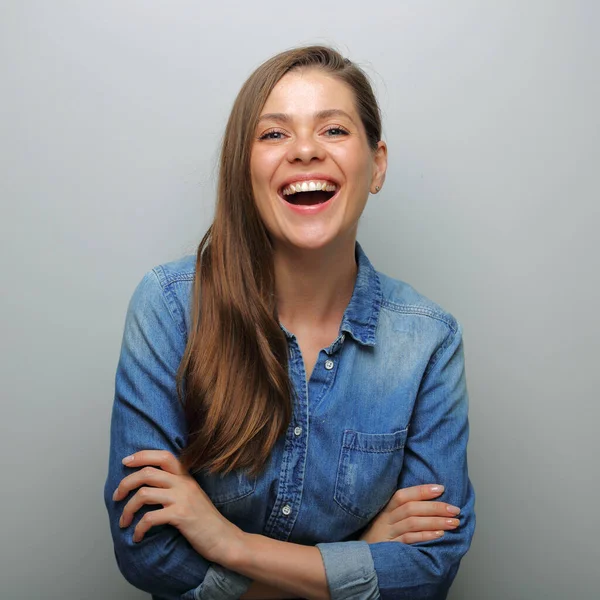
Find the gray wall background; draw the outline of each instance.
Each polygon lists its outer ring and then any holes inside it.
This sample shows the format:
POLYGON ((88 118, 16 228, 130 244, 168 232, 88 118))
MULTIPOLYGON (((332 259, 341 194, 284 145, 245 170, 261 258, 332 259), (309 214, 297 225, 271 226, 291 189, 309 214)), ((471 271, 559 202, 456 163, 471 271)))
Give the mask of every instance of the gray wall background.
POLYGON ((425 1, 260 2, 15 0, 0 2, 0 165, 2 293, 0 298, 2 407, 0 445, 2 450, 0 592, 2 599, 147 599, 123 580, 115 564, 102 495, 107 464, 109 423, 115 373, 127 301, 145 270, 193 251, 211 218, 218 144, 233 98, 249 73, 264 59, 288 47, 311 42, 332 43, 367 69, 375 81, 383 109, 391 163, 384 191, 369 201, 359 238, 378 269, 409 282, 453 313, 464 324, 471 416, 470 469, 477 494, 478 529, 451 594, 452 600, 597 598, 600 592, 598 426, 600 299, 598 238, 599 216, 599 2, 569 0, 425 1))

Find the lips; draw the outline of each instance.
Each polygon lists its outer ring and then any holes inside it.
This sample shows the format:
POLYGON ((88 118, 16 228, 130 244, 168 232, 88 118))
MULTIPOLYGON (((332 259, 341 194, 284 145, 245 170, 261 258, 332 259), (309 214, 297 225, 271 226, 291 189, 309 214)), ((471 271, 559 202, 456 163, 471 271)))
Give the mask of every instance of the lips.
POLYGON ((310 174, 298 175, 291 177, 279 188, 278 193, 281 198, 288 204, 296 206, 314 206, 327 203, 339 190, 339 184, 330 177, 320 174, 310 174))
POLYGON ((288 208, 291 212, 303 217, 314 217, 325 211, 335 204, 342 188, 338 188, 336 192, 323 195, 319 192, 298 193, 291 197, 278 194, 283 205, 288 208), (295 204, 291 201, 295 196, 299 197, 295 204))

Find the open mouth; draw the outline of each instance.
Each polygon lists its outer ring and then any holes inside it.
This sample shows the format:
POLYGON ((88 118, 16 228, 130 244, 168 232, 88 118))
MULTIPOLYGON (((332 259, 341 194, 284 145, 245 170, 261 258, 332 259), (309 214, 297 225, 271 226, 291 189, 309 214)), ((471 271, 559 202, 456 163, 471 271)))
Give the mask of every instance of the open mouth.
POLYGON ((335 196, 339 188, 335 184, 328 182, 313 182, 311 181, 288 185, 279 191, 280 196, 288 203, 299 206, 311 206, 325 203, 335 196))

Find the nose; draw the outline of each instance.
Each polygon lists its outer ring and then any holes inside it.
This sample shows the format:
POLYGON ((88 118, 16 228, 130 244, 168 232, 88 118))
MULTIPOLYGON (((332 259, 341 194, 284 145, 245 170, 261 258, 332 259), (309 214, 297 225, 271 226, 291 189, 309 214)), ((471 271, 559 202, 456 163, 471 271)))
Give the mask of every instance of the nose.
POLYGON ((313 159, 322 160, 325 158, 325 150, 311 134, 307 134, 305 135, 296 135, 292 142, 288 147, 287 160, 292 163, 295 162, 310 163, 313 159))

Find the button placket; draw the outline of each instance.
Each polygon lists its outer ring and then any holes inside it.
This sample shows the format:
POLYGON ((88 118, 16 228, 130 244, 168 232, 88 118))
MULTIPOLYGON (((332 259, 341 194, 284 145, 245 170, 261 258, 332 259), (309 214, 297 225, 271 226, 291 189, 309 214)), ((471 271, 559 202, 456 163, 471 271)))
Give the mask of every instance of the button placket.
POLYGON ((300 350, 295 338, 291 337, 288 341, 290 360, 288 367, 295 391, 293 420, 288 430, 283 449, 279 483, 274 504, 264 528, 264 533, 270 537, 284 541, 288 540, 300 511, 300 507, 305 471, 307 447, 307 440, 303 433, 308 430, 308 390, 300 350))

